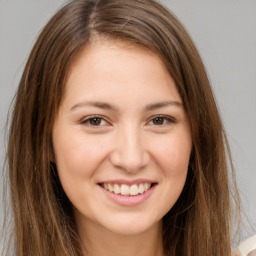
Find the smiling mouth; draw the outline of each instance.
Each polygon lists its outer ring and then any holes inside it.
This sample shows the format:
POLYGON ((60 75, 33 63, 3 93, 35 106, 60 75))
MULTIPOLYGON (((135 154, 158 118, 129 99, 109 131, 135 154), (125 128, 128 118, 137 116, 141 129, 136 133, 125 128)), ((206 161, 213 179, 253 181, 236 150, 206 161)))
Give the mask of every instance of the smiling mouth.
POLYGON ((125 196, 136 196, 140 194, 142 194, 149 190, 152 186, 156 185, 156 183, 147 183, 133 184, 130 186, 126 184, 122 184, 104 183, 103 183, 98 184, 106 190, 115 194, 117 194, 125 196))

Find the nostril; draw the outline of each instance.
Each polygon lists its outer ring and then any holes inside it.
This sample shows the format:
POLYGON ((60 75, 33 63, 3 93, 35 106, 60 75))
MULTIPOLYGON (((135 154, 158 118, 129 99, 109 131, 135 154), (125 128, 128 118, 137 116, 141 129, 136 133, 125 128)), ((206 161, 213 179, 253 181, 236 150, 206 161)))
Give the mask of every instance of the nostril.
POLYGON ((124 170, 128 172, 136 172, 142 169, 146 166, 148 165, 150 158, 147 152, 137 145, 137 147, 133 146, 135 145, 130 145, 133 143, 128 143, 125 145, 123 145, 119 147, 117 146, 109 155, 108 159, 111 163, 112 165, 116 167, 124 170))

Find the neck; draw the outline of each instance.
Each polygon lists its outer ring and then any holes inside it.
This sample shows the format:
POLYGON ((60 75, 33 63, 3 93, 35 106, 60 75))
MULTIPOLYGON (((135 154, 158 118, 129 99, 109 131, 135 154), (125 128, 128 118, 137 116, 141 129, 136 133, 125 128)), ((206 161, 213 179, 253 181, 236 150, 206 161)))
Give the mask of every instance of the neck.
POLYGON ((83 256, 117 256, 128 256, 132 255, 141 256, 164 256, 163 248, 162 233, 162 222, 159 222, 149 229, 142 233, 133 235, 117 234, 103 228, 94 223, 83 225, 79 225, 78 230, 82 241, 83 247, 83 256))

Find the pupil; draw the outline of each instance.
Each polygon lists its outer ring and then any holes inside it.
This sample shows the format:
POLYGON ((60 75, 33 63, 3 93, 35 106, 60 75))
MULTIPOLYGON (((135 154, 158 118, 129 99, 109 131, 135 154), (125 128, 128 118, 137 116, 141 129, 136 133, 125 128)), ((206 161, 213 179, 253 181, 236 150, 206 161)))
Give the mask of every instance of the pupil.
POLYGON ((90 120, 90 123, 93 125, 100 125, 101 121, 101 119, 99 118, 94 118, 90 120))
POLYGON ((153 123, 157 125, 163 124, 163 118, 162 117, 158 117, 154 119, 153 123))

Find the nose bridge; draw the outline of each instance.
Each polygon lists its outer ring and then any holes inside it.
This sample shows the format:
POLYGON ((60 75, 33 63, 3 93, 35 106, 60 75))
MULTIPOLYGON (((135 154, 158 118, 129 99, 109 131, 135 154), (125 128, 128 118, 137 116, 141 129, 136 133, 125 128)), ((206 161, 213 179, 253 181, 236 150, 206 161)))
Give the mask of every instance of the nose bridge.
POLYGON ((133 123, 134 124, 124 125, 119 128, 114 144, 115 144, 114 150, 112 153, 112 162, 114 165, 126 170, 126 171, 133 172, 137 171, 142 168, 147 164, 148 160, 148 156, 146 150, 144 146, 143 137, 143 133, 142 129, 133 123))

